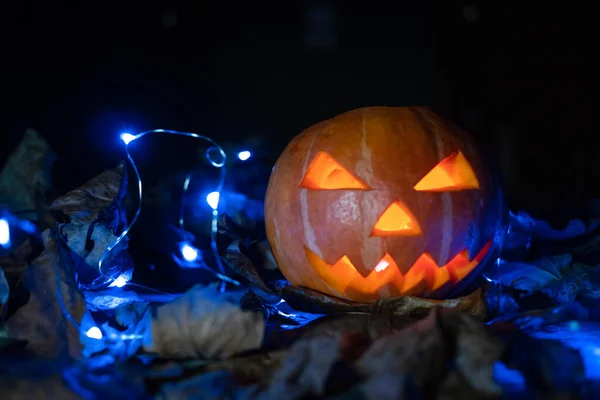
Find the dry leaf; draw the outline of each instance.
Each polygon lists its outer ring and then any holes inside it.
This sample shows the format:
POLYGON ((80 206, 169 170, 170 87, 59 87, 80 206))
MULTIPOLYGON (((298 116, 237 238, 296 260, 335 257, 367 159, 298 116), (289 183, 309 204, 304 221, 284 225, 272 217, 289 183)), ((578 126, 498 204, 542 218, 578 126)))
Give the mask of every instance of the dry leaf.
POLYGON ((59 262, 56 240, 49 229, 42 233, 45 251, 32 262, 24 273, 23 280, 25 286, 31 291, 31 296, 26 305, 18 309, 15 313, 7 322, 7 332, 10 337, 28 340, 30 349, 37 355, 52 358, 57 358, 65 356, 78 357, 81 353, 81 347, 79 341, 79 331, 72 325, 63 312, 58 296, 59 290, 66 309, 76 321, 80 321, 85 311, 85 303, 82 295, 76 288, 71 271, 67 270, 66 263, 59 262))
POLYGON ((205 363, 202 367, 198 368, 197 372, 202 372, 202 373, 218 371, 226 371, 232 373, 238 382, 259 382, 264 380, 270 376, 281 364, 282 360, 288 355, 288 349, 237 357, 205 363))
MULTIPOLYGON (((72 252, 75 256, 74 260, 80 279, 86 283, 97 276, 98 263, 106 248, 113 244, 117 238, 113 231, 124 223, 126 218, 121 214, 120 200, 123 196, 122 190, 125 183, 125 169, 122 164, 116 168, 106 171, 88 181, 77 189, 73 190, 54 201, 50 208, 64 212, 70 219, 69 223, 64 223, 58 226, 58 230, 72 252)), ((104 265, 112 265, 111 261, 121 256, 128 244, 128 239, 124 238, 113 248, 104 265)), ((121 265, 121 270, 125 271, 131 264, 130 260, 122 259, 121 264, 127 263, 127 266, 121 265)))
POLYGON ((262 344, 265 328, 264 320, 261 313, 241 310, 239 306, 235 304, 212 287, 195 286, 180 298, 157 308, 154 317, 147 313, 146 321, 150 326, 151 335, 144 341, 144 346, 148 351, 155 352, 164 357, 179 358, 221 358, 228 357, 234 354, 257 348, 262 344))
POLYGON ((487 331, 481 322, 466 314, 447 309, 436 308, 424 319, 403 330, 378 340, 369 348, 356 364, 358 371, 365 381, 362 385, 364 395, 367 399, 436 398, 451 399, 474 398, 479 399, 496 397, 501 394, 501 390, 493 380, 493 364, 500 359, 504 349, 502 342, 487 331))
POLYGON ((56 159, 47 141, 39 134, 35 130, 29 129, 25 133, 18 146, 9 157, 0 175, 0 204, 4 204, 14 211, 32 210, 34 217, 36 206, 36 190, 47 191, 51 186, 51 168, 56 159))
MULTIPOLYGON (((321 328, 319 334, 313 329, 296 341, 289 350, 279 350, 269 353, 248 355, 221 361, 205 363, 186 373, 202 374, 202 376, 171 384, 163 392, 167 398, 190 398, 286 399, 323 398, 355 398, 380 400, 393 399, 434 398, 447 400, 468 398, 479 399, 496 398, 503 393, 493 380, 494 366, 504 352, 504 344, 488 331, 482 322, 465 313, 439 307, 434 309, 424 318, 401 330, 392 329, 378 336, 370 335, 352 324, 348 326, 335 324, 329 330, 321 328)), ((342 320, 350 314, 339 314, 342 320)), ((325 320, 322 324, 326 326, 332 320, 325 320)), ((360 314, 361 318, 369 314, 360 314)))
POLYGON ((243 254, 240 248, 240 241, 236 240, 229 245, 225 253, 224 258, 228 265, 233 269, 235 273, 244 278, 248 282, 253 285, 268 293, 273 291, 269 288, 268 288, 258 273, 253 263, 247 256, 243 254))
POLYGON ((333 297, 309 289, 288 285, 281 288, 282 295, 294 309, 310 312, 321 313, 359 312, 376 313, 383 309, 394 315, 425 315, 431 308, 442 307, 464 312, 483 320, 486 315, 486 306, 482 288, 481 288, 466 296, 454 299, 442 300, 432 300, 409 296, 405 296, 368 303, 354 302, 333 297))
POLYGON ((341 358, 341 336, 336 338, 328 337, 320 337, 309 340, 302 340, 294 344, 266 390, 252 397, 258 399, 270 399, 285 398, 290 400, 301 399, 311 396, 320 396, 324 394, 328 377, 333 364, 341 358))
MULTIPOLYGON (((117 168, 106 171, 88 181, 76 189, 71 191, 55 200, 50 207, 52 210, 61 211, 69 217, 72 224, 87 224, 96 220, 100 213, 111 207, 120 196, 124 183, 125 166, 121 164, 117 168)), ((119 220, 118 216, 115 220, 119 220)))
POLYGON ((440 399, 452 399, 473 398, 480 399, 495 398, 502 394, 502 389, 494 382, 494 365, 501 357, 504 351, 504 345, 498 337, 492 335, 480 321, 476 320, 465 314, 453 312, 449 310, 441 310, 440 315, 442 328, 447 336, 452 337, 455 343, 455 368, 451 370, 440 390, 440 399))
POLYGON ((257 385, 248 389, 245 394, 248 399, 289 399, 322 398, 331 391, 343 390, 356 383, 356 377, 349 373, 350 363, 359 357, 371 342, 365 335, 345 332, 339 332, 334 336, 321 336, 300 340, 295 343, 281 362, 279 369, 275 371, 270 382, 266 385, 257 385))
POLYGON ((412 398, 410 390, 415 386, 420 392, 418 398, 428 398, 427 391, 435 390, 436 385, 442 378, 445 373, 447 353, 446 345, 443 334, 437 327, 436 312, 431 312, 428 317, 403 330, 378 340, 368 349, 356 363, 357 371, 367 380, 363 385, 363 390, 366 398, 379 400, 412 398))

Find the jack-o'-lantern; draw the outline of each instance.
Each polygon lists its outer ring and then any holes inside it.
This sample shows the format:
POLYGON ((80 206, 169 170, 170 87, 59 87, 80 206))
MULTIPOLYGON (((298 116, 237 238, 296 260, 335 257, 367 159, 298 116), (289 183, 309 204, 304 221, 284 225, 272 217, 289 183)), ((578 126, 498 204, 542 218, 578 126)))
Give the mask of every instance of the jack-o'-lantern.
POLYGON ((344 299, 364 302, 406 295, 433 298, 447 298, 462 294, 479 283, 481 270, 497 257, 503 236, 506 214, 499 187, 482 155, 466 132, 444 121, 430 110, 420 107, 370 107, 345 113, 307 129, 289 143, 274 166, 266 195, 265 213, 267 236, 280 270, 292 285, 304 287, 344 299))

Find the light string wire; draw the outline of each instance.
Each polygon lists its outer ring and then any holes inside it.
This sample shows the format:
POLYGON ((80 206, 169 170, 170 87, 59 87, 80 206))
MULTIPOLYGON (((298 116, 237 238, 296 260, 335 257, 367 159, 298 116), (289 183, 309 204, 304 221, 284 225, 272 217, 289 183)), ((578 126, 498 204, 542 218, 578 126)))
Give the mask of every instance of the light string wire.
MULTIPOLYGON (((225 179, 225 169, 226 155, 224 151, 215 141, 208 137, 189 132, 182 132, 173 130, 155 129, 133 135, 126 141, 124 140, 127 158, 136 176, 138 185, 138 207, 133 219, 121 233, 103 252, 98 262, 98 270, 101 277, 107 277, 102 268, 111 251, 125 238, 141 214, 142 200, 142 180, 138 169, 128 149, 128 144, 150 133, 165 133, 191 137, 204 140, 213 145, 206 150, 205 155, 208 161, 215 167, 220 169, 220 176, 216 191, 220 194, 223 188, 225 179), (212 149, 216 149, 222 158, 222 162, 216 162, 210 155, 212 149)), ((213 207, 211 226, 211 247, 219 272, 214 273, 221 281, 219 289, 222 293, 225 289, 225 281, 240 287, 240 283, 224 275, 225 269, 219 256, 216 242, 218 231, 218 203, 217 207, 213 207)), ((57 264, 57 296, 60 308, 67 319, 81 334, 91 337, 75 319, 68 310, 64 301, 61 288, 61 279, 57 264)), ((121 334, 116 337, 104 333, 100 327, 95 326, 103 335, 99 338, 94 339, 110 342, 116 340, 126 341, 143 340, 145 335, 135 334, 121 334)), ((88 290, 103 288, 116 280, 108 276, 109 280, 98 286, 90 286, 88 290)), ((184 197, 189 185, 190 176, 188 175, 184 182, 182 198, 182 208, 184 205, 184 197)), ((178 296, 133 283, 127 284, 144 288, 173 297, 178 296)), ((183 213, 180 212, 179 227, 184 228, 183 213)))
MULTIPOLYGON (((129 151, 128 145, 132 142, 152 133, 164 133, 190 137, 203 140, 212 145, 206 150, 205 155, 210 164, 220 169, 220 175, 216 190, 220 194, 223 188, 226 174, 226 169, 225 165, 227 157, 225 152, 219 144, 209 137, 190 132, 184 132, 172 130, 156 129, 142 132, 135 135, 131 135, 127 140, 124 140, 127 159, 131 166, 135 174, 138 185, 138 207, 132 220, 116 239, 103 252, 98 262, 98 271, 101 277, 108 277, 103 270, 103 265, 111 252, 127 235, 137 220, 141 212, 143 197, 143 193, 142 180, 138 169, 129 151), (215 161, 211 154, 213 148, 217 151, 221 158, 220 162, 215 161)), ((239 286, 239 282, 225 276, 225 270, 218 253, 217 245, 218 223, 218 207, 213 207, 211 225, 211 249, 217 266, 218 272, 211 270, 221 282, 220 287, 222 293, 225 289, 226 282, 239 286)), ((183 185, 182 208, 185 203, 185 194, 189 185, 190 176, 188 175, 185 180, 183 185)), ((180 213, 179 223, 180 227, 184 227, 183 209, 180 213)), ((110 279, 104 282, 102 288, 111 283, 115 279, 110 279)))

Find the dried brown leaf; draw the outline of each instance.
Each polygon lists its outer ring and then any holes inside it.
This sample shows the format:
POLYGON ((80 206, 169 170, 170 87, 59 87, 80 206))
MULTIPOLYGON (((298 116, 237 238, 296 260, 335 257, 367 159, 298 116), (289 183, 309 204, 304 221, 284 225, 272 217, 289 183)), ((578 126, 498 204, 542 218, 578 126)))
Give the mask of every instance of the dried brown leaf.
POLYGON ((15 338, 28 340, 30 349, 38 355, 51 358, 58 358, 64 356, 78 357, 81 353, 81 348, 79 340, 79 332, 68 320, 62 310, 58 295, 59 289, 66 309, 76 321, 80 321, 85 311, 85 303, 82 295, 76 288, 71 271, 64 265, 58 262, 56 239, 48 229, 42 233, 45 251, 35 259, 27 269, 23 277, 24 284, 31 291, 31 296, 26 305, 18 309, 6 323, 8 335, 15 338))
POLYGON ((500 359, 504 349, 502 342, 496 337, 490 334, 481 322, 469 315, 448 309, 436 308, 424 319, 403 330, 378 340, 367 350, 356 364, 357 369, 365 381, 362 385, 365 398, 372 399, 433 398, 454 399, 471 398, 482 399, 493 398, 501 395, 501 390, 493 380, 494 363, 500 359))
POLYGON ((451 399, 474 398, 480 399, 495 398, 503 392, 493 379, 494 371, 494 363, 500 359, 504 350, 504 345, 498 337, 492 335, 481 322, 466 314, 453 312, 449 310, 443 310, 440 314, 441 324, 446 335, 452 337, 455 343, 455 368, 450 372, 440 390, 440 399, 451 399))
POLYGON ((55 153, 53 154, 47 141, 35 130, 29 129, 25 133, 17 148, 12 152, 0 174, 0 203, 7 205, 13 210, 36 210, 36 194, 38 190, 44 191, 51 188, 51 168, 56 159, 55 153))
POLYGON ((202 369, 203 372, 223 371, 227 371, 233 374, 238 382, 260 382, 273 373, 280 366, 282 361, 288 353, 287 349, 265 353, 262 353, 211 362, 207 363, 202 369))
POLYGON ((409 315, 425 315, 431 309, 437 307, 448 308, 468 313, 480 319, 484 319, 486 315, 486 306, 482 288, 481 288, 466 296, 454 299, 442 300, 433 300, 409 296, 405 296, 368 303, 354 302, 337 298, 305 288, 288 285, 282 288, 282 295, 294 309, 310 312, 323 313, 331 313, 354 312, 376 313, 386 309, 390 314, 402 316, 409 315))
POLYGON ((70 222, 74 224, 87 224, 97 219, 98 215, 112 205, 120 192, 125 170, 124 165, 120 164, 117 168, 106 171, 89 180, 81 186, 56 199, 52 204, 50 208, 53 210, 61 211, 70 217, 70 222))
MULTIPOLYGON (((99 261, 106 248, 113 244, 117 237, 114 233, 113 225, 121 224, 118 208, 115 206, 119 200, 125 172, 124 167, 121 163, 117 168, 106 171, 88 181, 83 185, 59 198, 51 205, 51 209, 61 211, 70 217, 70 221, 59 225, 58 230, 72 252, 82 258, 84 264, 96 270, 99 261), (109 221, 98 218, 111 209, 114 210, 114 218, 109 221)), ((125 237, 111 252, 110 256, 115 257, 119 255, 121 251, 127 249, 128 241, 125 237)))
POLYGON ((272 292, 260 277, 252 261, 244 254, 242 252, 240 248, 240 243, 237 239, 229 245, 224 255, 224 259, 233 270, 251 284, 269 293, 272 292))
MULTIPOLYGON (((395 298, 380 302, 379 307, 388 308, 393 315, 406 315, 415 313, 418 311, 431 310, 432 308, 441 307, 445 309, 449 309, 466 313, 480 320, 486 319, 486 306, 483 289, 481 288, 465 296, 453 299, 439 300, 434 300, 408 296, 395 298)), ((373 310, 376 309, 374 305, 373 310)))
POLYGON ((261 313, 243 310, 212 287, 195 286, 180 298, 157 308, 154 317, 147 314, 146 323, 150 325, 151 334, 144 346, 148 351, 155 352, 164 357, 177 358, 225 358, 234 354, 257 348, 262 344, 265 328, 264 319, 261 313))
POLYGON ((267 388, 261 392, 256 394, 251 398, 260 399, 275 399, 284 398, 292 400, 324 395, 327 382, 330 372, 334 363, 342 358, 343 338, 339 335, 335 337, 317 337, 310 340, 301 340, 294 344, 276 372, 267 388))
POLYGON ((406 391, 414 385, 422 390, 432 390, 442 378, 445 372, 447 352, 444 335, 437 326, 436 313, 430 313, 428 317, 403 330, 377 340, 363 355, 356 363, 357 371, 367 380, 363 385, 366 398, 381 400, 410 398, 411 393, 406 391), (411 385, 407 385, 407 380, 411 381, 411 385))

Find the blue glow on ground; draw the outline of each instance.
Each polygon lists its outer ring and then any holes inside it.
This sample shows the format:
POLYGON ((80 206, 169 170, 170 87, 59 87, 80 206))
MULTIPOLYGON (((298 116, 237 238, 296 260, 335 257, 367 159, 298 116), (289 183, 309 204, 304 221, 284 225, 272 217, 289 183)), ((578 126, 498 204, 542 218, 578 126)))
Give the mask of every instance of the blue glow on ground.
POLYGON ((524 391, 526 388, 526 384, 525 380, 523 376, 519 371, 508 368, 504 363, 499 361, 494 364, 494 378, 495 382, 502 386, 505 391, 511 393, 516 393, 524 391))
POLYGON ((584 362, 586 377, 590 379, 600 379, 600 323, 583 321, 578 322, 573 321, 563 324, 554 326, 544 327, 537 331, 527 332, 531 336, 541 339, 550 339, 559 341, 566 346, 580 351, 584 362))

